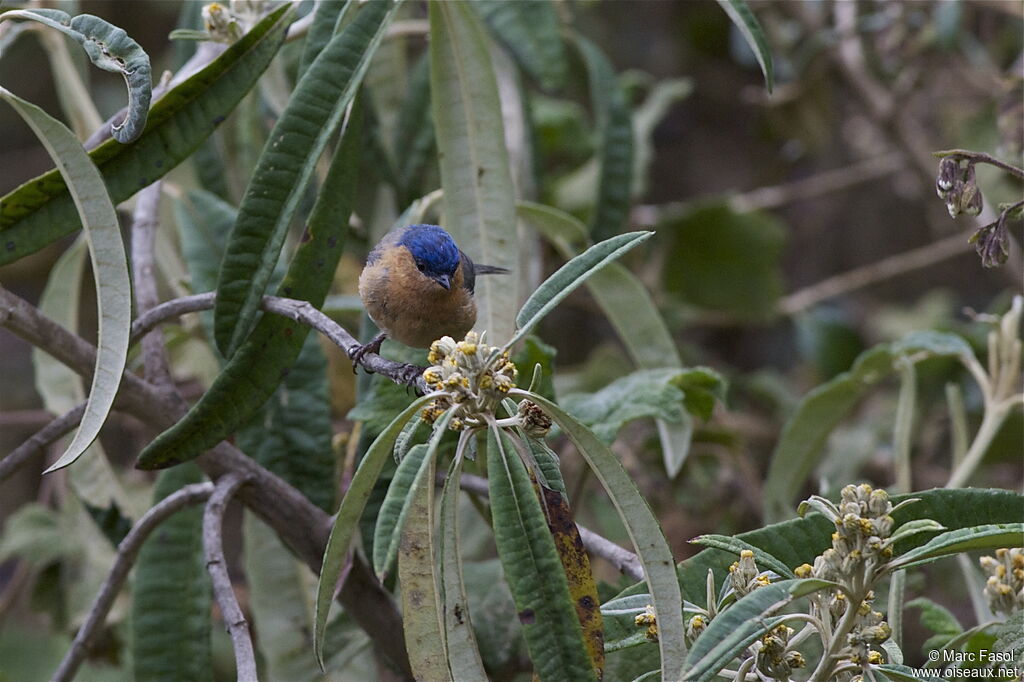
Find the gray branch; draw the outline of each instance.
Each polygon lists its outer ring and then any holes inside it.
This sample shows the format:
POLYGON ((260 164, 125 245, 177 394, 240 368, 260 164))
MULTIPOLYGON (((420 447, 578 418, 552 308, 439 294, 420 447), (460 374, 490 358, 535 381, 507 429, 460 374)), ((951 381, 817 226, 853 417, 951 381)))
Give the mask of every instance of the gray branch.
POLYGON ((236 663, 237 677, 238 682, 257 682, 258 678, 254 651, 248 624, 235 596, 223 552, 222 532, 223 518, 227 504, 236 490, 246 482, 244 477, 236 473, 231 473, 219 479, 213 492, 205 507, 203 518, 203 544, 207 570, 211 578, 213 592, 232 641, 236 663))
MULTIPOLYGON (((159 220, 159 207, 163 183, 157 181, 138 193, 131 231, 131 249, 132 281, 135 297, 137 316, 159 305, 154 257, 155 238, 159 220)), ((142 337, 142 352, 146 379, 160 390, 173 390, 173 382, 169 368, 166 347, 159 332, 155 331, 142 337)))
POLYGON ((212 483, 199 483, 185 486, 162 500, 146 512, 135 524, 119 545, 115 562, 96 597, 68 652, 52 678, 52 682, 63 682, 71 680, 93 646, 95 637, 106 617, 145 540, 160 524, 180 509, 207 499, 215 491, 212 483))
POLYGON ((0 461, 0 483, 4 482, 23 466, 35 453, 43 451, 46 447, 74 429, 81 420, 85 410, 85 403, 81 403, 65 414, 53 419, 0 461))

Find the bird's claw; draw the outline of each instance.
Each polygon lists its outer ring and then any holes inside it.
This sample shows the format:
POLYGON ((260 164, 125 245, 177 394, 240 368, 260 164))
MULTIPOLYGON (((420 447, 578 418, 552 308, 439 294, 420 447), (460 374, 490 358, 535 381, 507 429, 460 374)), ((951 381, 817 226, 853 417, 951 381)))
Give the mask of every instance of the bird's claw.
POLYGON ((347 350, 347 354, 352 362, 353 373, 355 374, 358 366, 362 363, 363 357, 368 353, 372 353, 379 354, 381 346, 387 335, 381 332, 366 344, 355 346, 347 350))

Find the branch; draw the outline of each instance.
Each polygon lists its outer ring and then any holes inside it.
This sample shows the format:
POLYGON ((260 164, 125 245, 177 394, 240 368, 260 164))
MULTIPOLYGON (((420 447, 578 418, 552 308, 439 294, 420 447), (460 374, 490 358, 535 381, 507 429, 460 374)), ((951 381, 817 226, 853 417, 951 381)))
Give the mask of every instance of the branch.
MULTIPOLYGON (((157 229, 162 183, 158 180, 138 193, 131 231, 131 249, 132 281, 136 302, 136 315, 141 314, 157 306, 159 302, 154 262, 155 233, 157 229)), ((152 332, 142 337, 142 352, 146 379, 160 390, 172 390, 174 385, 169 368, 166 348, 160 332, 152 332)))
POLYGON ((185 486, 157 503, 139 519, 119 545, 115 562, 94 601, 68 652, 52 678, 52 682, 62 682, 71 680, 91 649, 98 630, 104 621, 145 540, 161 523, 180 509, 207 499, 215 491, 212 483, 200 483, 185 486))
POLYGON ((75 428, 81 420, 85 410, 85 403, 83 402, 62 416, 53 419, 0 461, 0 483, 4 482, 23 466, 35 453, 41 452, 49 445, 75 428))
MULTIPOLYGON (((605 538, 599 534, 580 525, 576 524, 585 548, 594 555, 606 560, 614 566, 623 574, 634 580, 640 581, 644 579, 644 575, 642 565, 637 555, 605 538)), ((460 481, 460 488, 484 497, 488 497, 489 491, 487 479, 470 474, 462 474, 460 481)), ((444 481, 445 474, 441 473, 438 477, 440 482, 444 481)))
MULTIPOLYGON (((261 307, 264 311, 286 317, 315 329, 348 354, 360 346, 357 340, 335 321, 306 301, 264 295, 261 307)), ((214 308, 215 292, 205 292, 168 301, 140 315, 133 324, 131 338, 134 340, 165 321, 185 314, 214 308)), ((368 352, 361 357, 358 363, 368 371, 380 374, 399 384, 410 384, 422 394, 426 392, 426 385, 418 375, 413 382, 409 380, 410 365, 389 360, 375 353, 368 352)))
POLYGON ((965 239, 963 235, 957 234, 912 250, 891 256, 834 276, 797 291, 782 298, 778 304, 778 310, 783 314, 792 315, 807 309, 822 301, 838 296, 893 277, 930 266, 956 256, 969 253, 964 248, 965 239))
POLYGON ((213 591, 227 629, 231 637, 236 662, 237 680, 241 682, 256 682, 258 678, 254 650, 247 622, 235 596, 223 553, 222 530, 224 512, 228 502, 237 489, 247 481, 244 477, 235 472, 220 478, 205 508, 203 518, 203 543, 207 569, 211 579, 213 591))
POLYGON ((940 158, 950 156, 959 157, 974 163, 985 163, 999 168, 1011 174, 1020 179, 1024 179, 1024 170, 1008 163, 1002 161, 986 153, 959 149, 954 149, 934 152, 933 156, 940 158))

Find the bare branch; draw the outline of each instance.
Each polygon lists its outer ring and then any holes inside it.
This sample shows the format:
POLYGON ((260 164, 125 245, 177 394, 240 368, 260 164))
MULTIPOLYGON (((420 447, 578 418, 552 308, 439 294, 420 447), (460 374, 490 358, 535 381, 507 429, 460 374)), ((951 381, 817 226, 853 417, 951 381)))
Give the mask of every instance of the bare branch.
POLYGON ((199 483, 185 486, 157 503, 139 519, 119 545, 117 555, 113 566, 96 597, 68 652, 52 678, 53 682, 64 682, 72 679, 94 643, 94 639, 106 617, 145 540, 161 523, 180 509, 207 499, 215 491, 212 483, 199 483))
MULTIPOLYGON (((637 581, 644 579, 642 565, 637 555, 605 538, 599 534, 580 525, 576 524, 585 547, 592 554, 606 560, 618 569, 621 573, 637 581)), ((483 497, 488 496, 489 489, 487 479, 470 474, 462 474, 460 481, 461 488, 483 497)), ((443 482, 445 475, 441 472, 438 476, 439 481, 443 482)))
POLYGON ((85 403, 83 402, 65 414, 52 420, 0 461, 0 484, 9 478, 35 454, 74 429, 80 422, 85 410, 85 403))
POLYGON ((940 158, 949 156, 958 157, 969 161, 973 163, 985 163, 999 168, 1011 174, 1020 179, 1024 179, 1024 170, 1008 163, 1004 162, 997 158, 986 153, 960 149, 953 149, 934 152, 933 156, 940 158))
MULTIPOLYGON (((132 281, 136 304, 137 316, 159 305, 154 260, 155 234, 158 227, 159 206, 163 184, 158 180, 138 193, 131 231, 131 249, 132 281)), ((166 348, 160 333, 155 331, 142 337, 142 352, 146 379, 160 390, 173 390, 173 382, 169 368, 166 348)))
POLYGON ((231 473, 219 479, 213 492, 205 507, 203 518, 203 543, 207 569, 211 579, 213 592, 232 641, 236 663, 237 679, 241 682, 256 682, 258 678, 254 651, 248 624, 235 596, 223 552, 222 532, 223 518, 228 501, 238 488, 246 482, 245 477, 237 473, 231 473))
POLYGON ((968 253, 964 248, 967 239, 961 234, 957 234, 929 244, 867 264, 821 281, 783 297, 778 304, 778 310, 783 314, 792 315, 812 307, 818 303, 885 280, 936 264, 945 260, 968 253))
MULTIPOLYGON (((347 353, 360 346, 359 342, 339 324, 306 301, 264 295, 261 308, 268 312, 286 317, 315 329, 347 353)), ((132 332, 133 340, 161 323, 184 314, 213 308, 216 294, 208 292, 167 301, 140 315, 133 325, 132 332)), ((389 360, 375 353, 365 353, 359 362, 366 370, 383 375, 400 384, 410 384, 422 393, 426 392, 426 385, 418 375, 413 382, 409 381, 409 365, 389 360)))

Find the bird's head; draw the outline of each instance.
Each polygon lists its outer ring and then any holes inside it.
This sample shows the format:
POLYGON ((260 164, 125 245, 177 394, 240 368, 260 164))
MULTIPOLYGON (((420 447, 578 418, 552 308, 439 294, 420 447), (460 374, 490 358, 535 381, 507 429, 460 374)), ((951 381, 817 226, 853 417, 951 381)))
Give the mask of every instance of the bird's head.
POLYGON ((448 291, 451 287, 452 282, 460 262, 460 251, 451 236, 442 228, 436 225, 421 224, 409 226, 399 240, 399 245, 405 247, 412 256, 416 266, 423 275, 431 279, 448 291))

